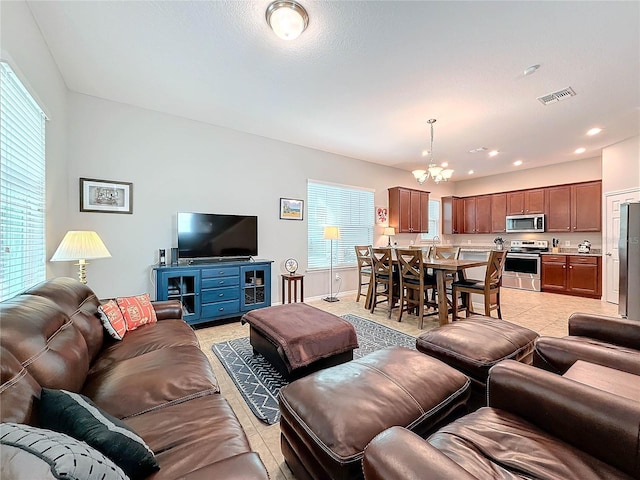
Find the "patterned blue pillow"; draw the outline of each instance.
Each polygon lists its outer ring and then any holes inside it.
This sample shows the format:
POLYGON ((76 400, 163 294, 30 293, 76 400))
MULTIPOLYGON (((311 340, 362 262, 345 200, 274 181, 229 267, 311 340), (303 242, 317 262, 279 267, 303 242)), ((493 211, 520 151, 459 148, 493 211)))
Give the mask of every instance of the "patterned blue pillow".
POLYGON ((64 433, 85 442, 101 452, 112 460, 117 465, 133 480, 139 480, 148 477, 160 468, 158 463, 152 451, 140 437, 129 427, 125 423, 102 410, 85 396, 64 390, 56 390, 43 388, 37 406, 40 425, 45 428, 64 433))
POLYGON ((38 428, 23 424, 3 423, 0 426, 0 444, 20 449, 38 457, 49 464, 52 473, 55 478, 63 480, 85 480, 89 479, 104 480, 127 480, 128 478, 121 469, 101 453, 87 444, 62 433, 38 428))

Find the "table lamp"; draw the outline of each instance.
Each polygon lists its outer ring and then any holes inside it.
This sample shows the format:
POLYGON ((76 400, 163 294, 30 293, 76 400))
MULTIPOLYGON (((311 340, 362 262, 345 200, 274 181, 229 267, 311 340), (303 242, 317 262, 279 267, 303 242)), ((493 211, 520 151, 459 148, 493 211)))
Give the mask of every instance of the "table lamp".
POLYGON ((333 240, 340 240, 340 232, 339 227, 335 226, 324 226, 323 238, 330 240, 331 244, 330 275, 330 293, 329 297, 322 298, 324 301, 331 302, 336 302, 340 300, 336 297, 334 297, 332 292, 333 276, 333 240))
POLYGON ((92 231, 68 231, 52 257, 50 261, 78 261, 79 271, 78 273, 79 281, 86 284, 86 260, 111 257, 110 253, 96 232, 92 231))
POLYGON ((384 231, 384 235, 388 236, 388 247, 390 247, 392 246, 391 241, 391 237, 394 236, 395 236, 395 228, 393 227, 385 227, 384 231))

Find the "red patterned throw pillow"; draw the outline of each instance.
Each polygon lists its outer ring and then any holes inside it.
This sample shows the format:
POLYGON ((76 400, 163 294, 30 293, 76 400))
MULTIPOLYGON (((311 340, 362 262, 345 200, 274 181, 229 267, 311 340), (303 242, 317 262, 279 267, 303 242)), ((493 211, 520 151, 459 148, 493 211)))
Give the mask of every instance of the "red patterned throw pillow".
POLYGON ((117 303, 110 299, 108 302, 98 307, 98 314, 104 327, 110 335, 112 337, 117 340, 122 340, 127 330, 125 319, 117 303))
POLYGON ((147 294, 129 297, 121 297, 117 298, 117 305, 119 306, 126 323, 127 332, 136 329, 143 325, 157 322, 155 311, 151 303, 148 292, 147 294))

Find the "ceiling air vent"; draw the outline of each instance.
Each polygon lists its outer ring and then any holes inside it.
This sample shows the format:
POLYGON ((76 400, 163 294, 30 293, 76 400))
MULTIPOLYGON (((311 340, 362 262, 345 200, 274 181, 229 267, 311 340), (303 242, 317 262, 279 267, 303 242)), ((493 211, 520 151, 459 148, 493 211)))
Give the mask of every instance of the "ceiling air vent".
POLYGON ((576 95, 575 91, 571 87, 567 87, 567 88, 538 97, 538 99, 542 104, 546 105, 559 102, 559 101, 564 100, 576 95))

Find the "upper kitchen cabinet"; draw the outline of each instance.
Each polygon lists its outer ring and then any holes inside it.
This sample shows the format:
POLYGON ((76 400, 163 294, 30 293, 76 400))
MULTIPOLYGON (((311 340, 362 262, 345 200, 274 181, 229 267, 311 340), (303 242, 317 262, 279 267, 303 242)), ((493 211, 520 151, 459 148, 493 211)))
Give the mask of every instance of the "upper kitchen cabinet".
POLYGON ((507 200, 507 194, 503 193, 491 195, 491 232, 496 233, 501 233, 506 232, 506 222, 507 200))
POLYGON ((542 188, 538 189, 534 189, 511 192, 507 193, 507 215, 513 215, 545 213, 545 189, 542 188))
POLYGON ((428 233, 429 192, 399 187, 394 187, 389 189, 389 225, 396 228, 396 233, 428 233))
POLYGON ((481 195, 483 196, 465 197, 463 201, 464 223, 463 228, 463 233, 491 233, 491 195, 481 195))
POLYGON ((601 181, 590 182, 546 188, 546 200, 547 204, 546 219, 546 232, 601 232, 601 212, 602 206, 601 181))
POLYGON ((464 221, 464 204, 462 198, 449 196, 449 197, 441 197, 441 207, 442 229, 442 234, 457 234, 462 233, 464 221))

